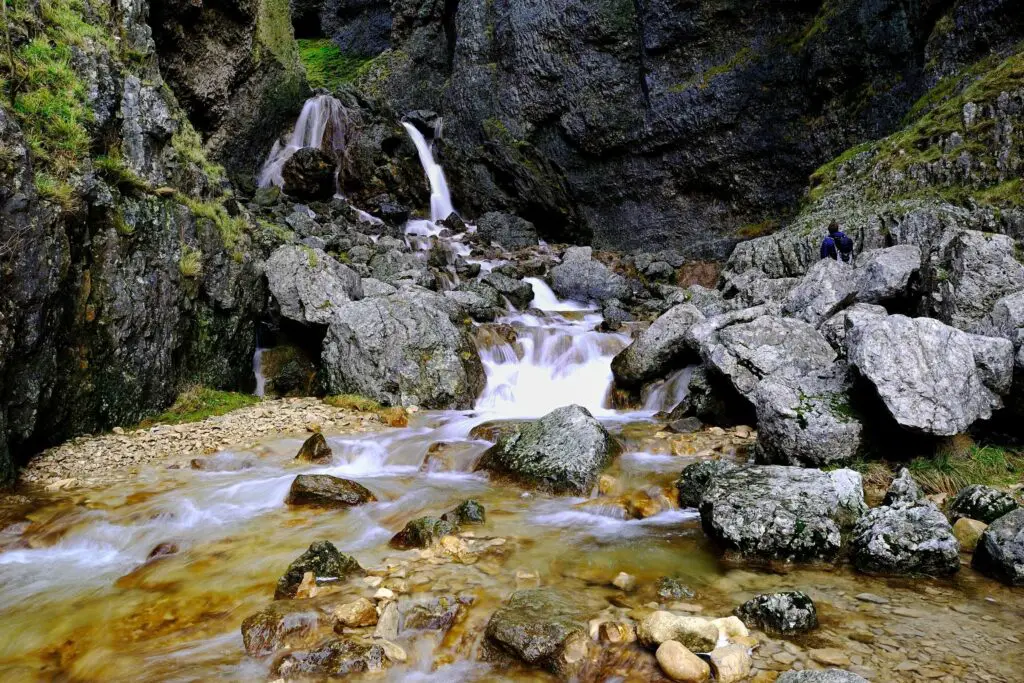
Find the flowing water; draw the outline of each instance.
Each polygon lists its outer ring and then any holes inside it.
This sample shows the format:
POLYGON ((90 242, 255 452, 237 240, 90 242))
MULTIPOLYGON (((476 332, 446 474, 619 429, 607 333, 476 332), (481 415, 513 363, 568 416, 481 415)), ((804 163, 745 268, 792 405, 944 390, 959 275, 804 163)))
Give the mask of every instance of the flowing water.
POLYGON ((348 114, 341 102, 328 95, 318 95, 306 101, 292 132, 287 138, 275 142, 258 176, 257 183, 259 187, 283 186, 282 170, 286 161, 297 151, 304 147, 315 147, 331 153, 340 158, 344 154, 348 130, 348 114))
MULTIPOLYGON (((983 678, 953 677, 948 680, 1013 680, 1024 664, 1021 648, 999 634, 1018 632, 1024 604, 1020 596, 967 570, 952 580, 885 581, 838 570, 797 569, 783 575, 725 566, 702 534, 696 511, 667 508, 644 519, 628 519, 607 506, 586 505, 586 499, 524 492, 473 472, 473 464, 491 443, 471 435, 473 428, 492 421, 536 417, 570 402, 584 405, 621 439, 625 450, 609 470, 623 492, 667 490, 689 458, 676 456, 652 415, 675 405, 684 395, 688 371, 681 372, 647 394, 642 411, 626 412, 610 408, 611 358, 629 342, 627 335, 594 331, 601 317, 585 303, 559 300, 541 280, 531 280, 535 296, 529 313, 511 311, 503 321, 476 330, 488 382, 473 411, 418 411, 407 427, 369 434, 327 435, 335 457, 327 466, 294 462, 303 435, 281 435, 252 451, 227 451, 216 456, 223 472, 145 467, 133 482, 70 493, 23 492, 28 497, 0 514, 0 680, 145 681, 265 680, 271 661, 246 656, 239 629, 244 618, 270 603, 278 576, 313 541, 326 539, 373 571, 393 569, 413 598, 468 592, 475 599, 468 618, 442 640, 423 632, 399 636, 410 660, 370 679, 396 681, 550 680, 529 669, 495 669, 477 658, 483 625, 496 606, 520 585, 557 585, 609 600, 621 594, 608 583, 620 570, 635 575, 642 586, 633 603, 648 602, 657 578, 672 575, 693 588, 706 615, 723 616, 755 592, 793 586, 810 592, 818 604, 823 627, 810 639, 784 645, 765 640, 754 662, 768 669, 795 660, 802 667, 809 649, 832 646, 883 673, 876 680, 917 680, 917 670, 959 671, 950 659, 962 644, 968 660, 976 652, 983 678), (486 506, 488 522, 475 535, 505 539, 507 554, 473 564, 418 562, 418 551, 391 551, 386 542, 412 518, 443 513, 471 496, 486 506), (330 474, 356 480, 371 490, 379 501, 343 511, 318 511, 283 504, 292 479, 300 472, 330 474), (852 598, 866 591, 890 600, 892 608, 852 598), (151 561, 154 548, 176 551, 151 561), (895 674, 896 660, 914 664, 895 674)), ((431 182, 434 219, 450 206, 442 174, 430 174, 429 148, 417 141, 431 182)))

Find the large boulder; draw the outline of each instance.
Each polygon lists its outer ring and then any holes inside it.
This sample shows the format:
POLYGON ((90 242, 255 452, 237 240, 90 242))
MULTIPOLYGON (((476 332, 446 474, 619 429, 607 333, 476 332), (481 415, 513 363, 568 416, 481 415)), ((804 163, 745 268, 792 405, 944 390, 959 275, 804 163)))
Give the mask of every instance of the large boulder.
POLYGON ((1005 296, 996 301, 988 315, 973 326, 972 331, 979 334, 991 337, 1002 337, 1012 342, 1017 353, 1016 358, 1016 366, 1019 371, 1024 371, 1024 290, 1005 296))
POLYGON ((849 398, 842 378, 833 376, 824 378, 808 376, 803 378, 770 377, 761 381, 753 395, 757 414, 758 437, 754 455, 759 463, 816 467, 846 463, 854 458, 861 446, 862 425, 850 407, 849 398))
POLYGON ((279 680, 332 680, 346 677, 353 674, 368 672, 377 672, 383 669, 389 660, 382 644, 348 638, 333 638, 308 651, 289 652, 274 662, 271 668, 272 677, 279 680))
POLYGON ((377 500, 372 492, 356 482, 324 474, 300 474, 294 480, 285 501, 286 505, 328 508, 352 507, 377 500))
POLYGON ((397 287, 410 284, 430 288, 436 284, 436 278, 429 268, 427 263, 413 254, 400 248, 390 248, 380 251, 371 258, 368 265, 373 278, 397 287))
POLYGON ((552 290, 561 297, 582 302, 595 301, 602 302, 609 299, 628 300, 632 297, 632 289, 625 278, 611 270, 601 262, 592 258, 590 248, 574 248, 567 251, 562 263, 551 269, 550 276, 552 290))
POLYGON ((530 222, 517 216, 499 212, 489 212, 481 215, 477 222, 477 233, 488 243, 495 242, 509 249, 517 249, 538 245, 538 236, 535 226, 530 222))
POLYGON ((970 485, 959 491, 949 506, 950 519, 954 522, 962 518, 974 519, 989 524, 1020 507, 1016 499, 1008 493, 983 485, 970 485))
POLYGON ((612 362, 612 370, 617 384, 626 387, 636 387, 665 376, 682 365, 691 351, 686 341, 686 333, 692 325, 705 319, 704 314, 692 304, 685 303, 675 306, 659 317, 646 329, 642 331, 628 347, 615 356, 612 362))
POLYGON ((799 377, 829 369, 836 359, 836 352, 811 324, 800 320, 761 314, 745 322, 742 317, 759 312, 759 308, 718 316, 721 320, 711 319, 693 326, 687 337, 697 342, 701 357, 708 368, 728 379, 739 394, 750 400, 760 381, 768 376, 799 377), (721 323, 725 325, 709 333, 703 327, 721 323), (731 320, 737 320, 736 324, 729 324, 731 320))
POLYGON ((921 267, 922 255, 919 246, 908 244, 903 244, 887 248, 874 250, 862 254, 857 265, 856 299, 860 302, 876 304, 884 302, 904 300, 911 296, 921 267))
POLYGON ((857 472, 845 469, 824 472, 820 470, 772 465, 739 467, 722 471, 710 481, 703 494, 699 509, 704 531, 728 550, 750 559, 796 561, 832 560, 839 554, 842 529, 853 524, 865 510, 861 477, 857 472))
POLYGON ((851 561, 858 570, 866 573, 891 576, 912 575, 945 576, 958 572, 960 565, 959 558, 960 546, 947 519, 934 504, 926 500, 902 502, 869 510, 855 525, 850 542, 851 561))
POLYGON ((283 189, 285 193, 297 198, 309 200, 325 200, 333 196, 336 190, 337 162, 332 156, 318 148, 306 147, 298 150, 286 160, 282 169, 283 189))
POLYGON ((592 646, 586 622, 591 616, 578 593, 571 593, 549 588, 516 591, 492 616, 487 623, 485 634, 488 646, 492 648, 489 659, 501 653, 511 656, 531 666, 542 668, 564 679, 571 678, 585 662, 592 646))
POLYGON ((820 325, 818 329, 822 335, 837 352, 841 356, 845 357, 846 349, 845 340, 848 329, 859 319, 867 317, 884 317, 888 315, 888 311, 880 305, 861 303, 857 303, 837 313, 820 325))
POLYGON ((492 287, 501 295, 505 297, 516 307, 522 309, 528 307, 534 297, 533 287, 528 283, 497 272, 491 272, 481 277, 481 282, 492 287))
POLYGON ((266 262, 265 269, 270 290, 276 300, 282 316, 301 323, 328 324, 333 320, 336 310, 346 303, 362 299, 363 295, 360 278, 353 270, 342 264, 320 249, 297 245, 283 245, 274 251, 266 262))
POLYGON ((974 352, 978 342, 970 335, 931 318, 909 318, 899 314, 883 318, 870 316, 856 320, 846 335, 847 359, 874 388, 896 422, 906 428, 933 435, 953 435, 964 431, 977 420, 990 418, 993 410, 1003 406, 1000 397, 991 387, 1004 385, 1003 378, 992 378, 991 367, 1012 365, 1012 345, 1006 340, 1001 344, 984 343, 983 366, 974 352))
POLYGON ((515 482, 559 494, 587 495, 593 487, 598 476, 620 449, 618 444, 601 424, 583 406, 569 405, 555 410, 534 422, 519 426, 516 430, 501 436, 496 445, 487 451, 477 465, 477 470, 486 470, 515 482))
POLYGON ((809 596, 799 590, 758 595, 736 608, 735 613, 745 624, 754 626, 766 632, 786 635, 810 631, 818 626, 816 607, 809 596))
POLYGON ((1012 586, 1024 586, 1024 509, 1019 508, 994 521, 984 532, 974 554, 972 566, 979 571, 1012 586))
POLYGON ((414 289, 402 289, 396 294, 348 303, 338 308, 323 343, 322 359, 326 389, 331 393, 354 393, 366 396, 386 405, 417 405, 433 409, 470 408, 485 383, 483 367, 469 332, 451 321, 451 317, 461 311, 456 304, 439 295, 422 296, 414 289), (450 305, 455 310, 444 310, 443 305, 450 305))
POLYGON ((355 559, 340 552, 334 545, 327 541, 318 541, 311 544, 308 550, 291 563, 278 582, 275 593, 275 600, 293 598, 306 573, 311 572, 318 584, 322 582, 336 582, 351 576, 363 576, 365 572, 355 559))
POLYGON ((817 327, 824 321, 853 302, 857 294, 857 280, 852 266, 839 260, 823 259, 815 263, 804 276, 800 283, 789 292, 783 305, 783 311, 817 327))
POLYGON ((721 473, 735 469, 737 465, 727 460, 703 460, 689 465, 684 468, 675 484, 679 494, 679 505, 684 508, 695 508, 699 507, 705 491, 713 480, 721 473))
POLYGON ((947 245, 944 251, 945 271, 939 279, 940 313, 944 320, 954 327, 965 330, 969 329, 988 315, 997 301, 1004 296, 1024 290, 1024 265, 1016 259, 1016 241, 1010 236, 971 230, 965 230, 958 233, 947 245))

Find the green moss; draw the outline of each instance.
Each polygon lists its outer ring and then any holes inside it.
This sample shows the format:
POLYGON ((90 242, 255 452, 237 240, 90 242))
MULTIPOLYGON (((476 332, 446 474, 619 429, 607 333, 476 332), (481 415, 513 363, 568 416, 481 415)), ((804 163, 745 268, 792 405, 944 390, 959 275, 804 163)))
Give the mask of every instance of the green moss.
POLYGON ((261 60, 266 52, 287 69, 298 69, 300 65, 299 53, 295 40, 291 20, 289 0, 258 0, 257 25, 257 42, 254 46, 254 55, 257 61, 261 60))
POLYGON ((197 218, 211 221, 219 231, 225 246, 231 247, 235 245, 248 230, 248 223, 244 218, 230 215, 223 203, 224 197, 212 200, 202 200, 190 197, 179 192, 175 192, 174 197, 177 202, 189 208, 197 218))
POLYGON ((737 235, 743 239, 753 239, 771 234, 777 230, 780 226, 780 221, 776 219, 768 219, 755 223, 751 223, 745 224, 739 228, 737 235))
POLYGON ((300 58, 306 72, 310 87, 336 90, 340 85, 354 81, 361 69, 372 58, 362 56, 348 55, 341 52, 340 48, 329 39, 301 39, 297 41, 300 58))
POLYGON ((172 147, 184 161, 192 163, 199 167, 208 178, 214 183, 218 183, 224 179, 226 175, 225 169, 221 166, 210 161, 206 153, 201 136, 187 119, 184 118, 178 122, 178 129, 172 138, 171 143, 172 147))
POLYGON ((222 415, 237 409, 258 403, 260 399, 253 395, 215 390, 201 386, 195 386, 187 389, 180 394, 172 407, 162 413, 144 421, 139 425, 144 427, 154 424, 176 424, 200 421, 209 417, 222 415))
POLYGON ((317 253, 311 248, 307 246, 303 246, 303 250, 305 251, 307 257, 307 261, 310 268, 316 268, 319 261, 317 253))
POLYGON ((822 5, 818 12, 805 29, 790 45, 791 52, 796 53, 801 52, 812 39, 827 32, 829 25, 835 18, 838 13, 838 7, 830 0, 826 0, 822 5))
POLYGON ((181 255, 179 261, 179 269, 183 277, 190 278, 195 278, 201 275, 203 266, 202 262, 203 254, 201 250, 187 245, 183 245, 181 255))

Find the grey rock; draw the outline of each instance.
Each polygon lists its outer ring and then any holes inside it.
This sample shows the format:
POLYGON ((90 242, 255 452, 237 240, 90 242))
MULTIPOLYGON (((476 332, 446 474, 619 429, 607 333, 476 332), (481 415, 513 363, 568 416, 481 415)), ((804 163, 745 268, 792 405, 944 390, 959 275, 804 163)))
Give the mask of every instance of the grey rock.
POLYGON ((361 282, 365 299, 366 298, 388 296, 395 293, 399 290, 392 285, 372 277, 365 277, 361 282))
POLYGON ((1004 296, 1024 290, 1024 266, 1015 257, 1015 240, 1009 236, 970 230, 965 230, 958 233, 947 245, 943 255, 947 270, 940 282, 938 290, 941 296, 940 312, 944 320, 954 327, 965 330, 969 329, 988 315, 997 301, 1004 296))
POLYGON ((322 361, 326 390, 332 393, 354 393, 366 396, 386 405, 417 405, 428 408, 470 408, 485 382, 482 364, 468 331, 454 324, 450 318, 462 315, 461 309, 451 301, 434 293, 413 288, 401 290, 395 294, 345 304, 336 310, 323 344, 322 361))
POLYGON ((598 421, 583 406, 569 405, 555 410, 536 421, 522 426, 510 433, 502 435, 497 444, 487 451, 476 466, 478 470, 487 470, 517 482, 560 494, 587 495, 593 487, 600 473, 618 452, 618 444, 598 421))
POLYGON ((359 673, 382 670, 388 661, 384 648, 380 645, 348 638, 333 638, 308 651, 289 652, 275 661, 271 667, 271 675, 282 680, 336 679, 359 673))
POLYGON ((682 508, 695 508, 699 507, 705 491, 713 480, 722 473, 730 471, 738 467, 733 463, 726 460, 703 460, 691 464, 684 468, 675 484, 679 494, 679 503, 682 508))
POLYGON ((809 671, 811 670, 785 672, 777 679, 775 683, 870 683, 864 678, 851 672, 834 668, 831 668, 819 671, 809 671))
POLYGON ((444 519, 433 517, 422 517, 409 521, 405 527, 390 540, 389 545, 397 549, 426 548, 439 541, 442 537, 456 533, 459 525, 444 519))
POLYGON ((1017 370, 1024 370, 1024 354, 1021 353, 1024 348, 1024 290, 1003 297, 996 301, 988 315, 974 326, 971 331, 983 335, 991 337, 1000 337, 1011 340, 1017 353, 1017 370))
POLYGON ((924 494, 921 489, 912 476, 907 468, 902 468, 889 487, 886 493, 882 505, 889 506, 899 503, 913 503, 918 501, 924 499, 924 494))
MULTIPOLYGON (((372 257, 368 265, 374 278, 399 287, 404 284, 413 284, 424 287, 432 287, 435 283, 435 276, 430 272, 426 263, 415 255, 397 248, 380 251, 372 257)), ((381 245, 383 238, 378 244, 379 249, 381 245)))
POLYGON ((241 632, 246 653, 253 657, 263 657, 282 649, 302 646, 319 633, 329 632, 334 619, 327 610, 307 600, 278 600, 246 618, 241 624, 241 632))
POLYGON ((857 264, 857 301, 875 304, 895 299, 902 299, 911 294, 911 289, 921 267, 922 255, 918 245, 904 244, 887 248, 874 250, 862 254, 857 264))
MULTIPOLYGON (((1002 403, 1000 397, 985 385, 986 376, 977 364, 971 335, 929 318, 911 318, 896 314, 885 318, 871 317, 855 321, 846 336, 848 360, 864 378, 870 382, 897 423, 909 429, 936 435, 953 435, 964 431, 978 419, 987 419, 1002 403)), ((1004 346, 1004 353, 1012 353, 1012 349, 1004 346)))
POLYGON ((338 551, 334 545, 327 541, 317 541, 310 545, 308 550, 291 563, 282 577, 278 581, 275 594, 275 600, 293 598, 306 572, 312 572, 318 584, 336 582, 351 576, 363 576, 365 572, 355 559, 338 551))
POLYGON ((811 267, 797 286, 790 290, 783 304, 783 312, 805 321, 816 327, 840 310, 853 303, 857 293, 857 280, 852 266, 841 261, 830 259, 821 259, 811 267))
POLYGON ((614 272, 602 263, 590 257, 589 251, 584 252, 581 248, 570 248, 564 257, 562 263, 552 268, 550 274, 552 290, 561 297, 583 302, 594 301, 601 302, 610 299, 629 300, 632 295, 631 287, 624 277, 614 272))
POLYGON ((914 575, 945 576, 956 572, 960 569, 959 543, 953 534, 949 522, 932 502, 919 500, 894 504, 871 509, 860 519, 854 528, 850 541, 851 561, 858 570, 866 573, 891 576, 914 575))
POLYGON ((1008 493, 983 485, 971 485, 960 490, 949 506, 949 514, 952 522, 965 518, 977 520, 989 524, 1020 507, 1016 499, 1008 493))
POLYGON ((670 602, 693 599, 696 594, 691 588, 678 579, 673 577, 660 577, 656 583, 655 588, 655 593, 661 601, 670 602))
POLYGON ((499 212, 487 212, 477 220, 477 230, 479 235, 489 243, 495 242, 509 249, 517 249, 537 245, 538 237, 536 229, 532 223, 517 216, 499 212))
POLYGON ((972 567, 981 572, 1011 586, 1024 586, 1024 509, 1018 508, 994 521, 983 533, 973 556, 972 567))
POLYGON ((335 192, 335 178, 337 170, 337 162, 332 156, 318 148, 307 147, 297 150, 282 166, 283 189, 286 194, 302 199, 313 200, 329 199, 335 192))
POLYGON ((705 319, 704 313, 691 304, 681 304, 674 307, 658 318, 625 349, 615 356, 612 362, 612 369, 616 382, 622 386, 635 387, 665 376, 685 364, 687 357, 694 355, 687 343, 686 334, 692 325, 705 319))
POLYGON ((356 482, 324 474, 300 474, 294 480, 285 501, 286 505, 326 508, 346 508, 376 501, 376 497, 367 489, 356 482))
POLYGON ((702 430, 704 426, 703 422, 698 418, 694 417, 686 417, 670 422, 667 426, 669 431, 679 434, 687 434, 696 432, 702 430))
POLYGON ((590 648, 590 639, 586 624, 590 616, 578 593, 570 593, 550 588, 516 591, 490 618, 485 629, 485 636, 489 644, 531 666, 542 668, 564 679, 569 679, 588 658, 584 656, 590 648))
POLYGON ((481 282, 492 287, 509 300, 515 308, 523 309, 528 307, 534 296, 532 286, 527 282, 509 277, 498 272, 491 272, 481 278, 481 282))
POLYGON ((403 631, 414 630, 427 630, 447 632, 457 621, 464 617, 465 609, 454 596, 441 596, 435 599, 413 605, 404 612, 402 625, 403 631))
POLYGON ((841 378, 805 377, 801 378, 769 377, 760 382, 753 396, 757 414, 758 437, 755 452, 757 462, 765 464, 793 465, 820 467, 847 463, 854 458, 861 446, 863 426, 850 407, 848 394, 841 378))
POLYGON ((668 262, 658 260, 653 262, 643 269, 644 274, 649 278, 655 280, 672 280, 675 276, 675 270, 668 262))
POLYGON ((283 316, 301 323, 329 324, 333 321, 338 308, 347 303, 361 299, 363 294, 360 278, 356 273, 321 250, 297 245, 284 245, 275 250, 266 263, 265 269, 270 289, 277 302, 283 316))
POLYGON ((796 561, 832 560, 840 553, 841 529, 854 523, 866 509, 860 475, 852 470, 836 470, 827 473, 819 470, 780 466, 747 466, 726 470, 713 477, 704 491, 699 508, 704 531, 728 550, 750 559, 796 561))
POLYGON ((856 303, 851 306, 837 313, 819 326, 819 332, 840 355, 845 356, 845 340, 847 331, 857 320, 867 317, 884 317, 889 314, 883 306, 861 303, 856 303))
POLYGON ((1010 391, 1014 377, 1014 349, 1011 341, 1001 337, 989 337, 971 334, 968 339, 972 348, 976 365, 982 381, 987 388, 1000 395, 1005 395, 1010 391))
POLYGON ((815 605, 809 596, 799 590, 758 595, 737 608, 734 613, 748 626, 754 626, 765 632, 787 635, 807 632, 819 626, 815 605))
POLYGON ((160 183, 166 180, 159 154, 164 145, 179 128, 164 94, 158 86, 144 83, 135 75, 125 76, 121 107, 123 152, 128 166, 142 177, 151 182, 160 183))
POLYGON ((474 291, 449 290, 443 292, 443 296, 450 299, 467 311, 471 318, 478 322, 493 322, 504 310, 494 306, 474 291))

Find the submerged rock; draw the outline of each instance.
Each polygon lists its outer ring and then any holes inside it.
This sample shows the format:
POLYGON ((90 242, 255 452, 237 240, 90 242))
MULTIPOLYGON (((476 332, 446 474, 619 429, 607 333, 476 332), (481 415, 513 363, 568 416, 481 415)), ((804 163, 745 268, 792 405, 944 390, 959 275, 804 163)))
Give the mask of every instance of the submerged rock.
POLYGON ((675 641, 696 652, 709 652, 714 649, 719 637, 718 627, 707 620, 699 617, 677 615, 667 611, 656 611, 641 619, 637 626, 637 636, 640 643, 649 648, 656 648, 667 641, 675 641))
POLYGON ((293 482, 285 501, 286 505, 333 508, 342 507, 351 507, 378 500, 369 490, 356 482, 324 474, 303 474, 297 476, 293 482))
POLYGON ((854 528, 850 542, 851 560, 854 566, 862 572, 881 575, 918 575, 941 576, 952 574, 959 570, 959 544, 946 517, 929 501, 912 501, 871 509, 860 519, 854 528))
POLYGON ((436 630, 446 632, 458 621, 464 618, 466 610, 458 600, 451 596, 443 596, 429 601, 414 605, 404 612, 403 630, 436 630))
POLYGON ((534 422, 523 425, 512 432, 501 435, 497 444, 486 452, 477 465, 477 470, 487 470, 521 484, 532 486, 558 494, 568 493, 578 495, 589 493, 595 484, 598 476, 619 450, 618 444, 598 421, 582 406, 570 405, 555 410, 534 422))
POLYGON ((265 656, 286 647, 294 649, 311 646, 332 628, 333 618, 319 606, 309 601, 277 601, 243 620, 241 628, 244 646, 247 654, 254 657, 265 656))
POLYGON ((408 522, 404 528, 390 540, 389 545, 397 549, 426 548, 438 541, 444 536, 456 533, 458 529, 457 525, 448 520, 431 517, 421 517, 408 522))
POLYGON ((989 524, 1020 507, 1015 498, 1007 493, 985 485, 972 485, 960 490, 949 506, 950 519, 954 522, 962 518, 974 519, 989 524))
POLYGON ((795 561, 832 560, 839 554, 841 540, 840 529, 854 523, 866 509, 860 473, 844 469, 825 473, 819 470, 780 466, 747 466, 724 470, 713 476, 704 492, 699 508, 704 531, 728 550, 753 559, 795 561))
POLYGON ((667 602, 672 601, 687 600, 691 599, 695 596, 695 592, 688 586, 678 579, 671 577, 660 577, 656 584, 655 591, 659 599, 667 602))
POLYGON ((317 541, 310 545, 308 550, 290 564, 285 573, 278 581, 274 600, 293 598, 306 572, 312 572, 317 585, 337 582, 352 576, 363 576, 365 572, 355 559, 338 551, 336 547, 328 541, 317 541))
POLYGON ((457 314, 458 310, 448 311, 444 307, 448 300, 436 294, 413 288, 400 290, 397 294, 348 303, 338 309, 324 341, 322 358, 327 392, 336 393, 354 393, 366 396, 386 405, 414 405, 434 409, 470 408, 484 386, 483 367, 469 332, 453 323, 449 314, 457 314))
MULTIPOLYGON (((875 389, 891 415, 902 427, 934 435, 953 435, 964 431, 977 420, 991 418, 992 411, 1002 406, 1001 398, 990 388, 992 381, 986 382, 986 373, 976 358, 973 336, 929 318, 909 318, 899 315, 858 319, 846 335, 847 355, 850 362, 875 389)), ((1002 365, 1012 369, 1012 343, 1001 339, 1002 349, 986 348, 1002 357, 1002 365)))
POLYGON ((303 443, 296 457, 296 460, 313 463, 320 464, 326 463, 331 461, 333 453, 325 438, 320 432, 316 432, 303 443))
POLYGON ((972 567, 981 572, 1011 586, 1024 586, 1024 509, 1018 508, 993 522, 984 532, 974 554, 972 567))
POLYGON ((331 323, 338 308, 349 302, 362 299, 363 295, 360 278, 353 270, 339 262, 322 250, 299 245, 284 245, 275 250, 266 262, 265 270, 270 289, 283 316, 297 322, 325 325, 331 323))
POLYGON ((352 638, 334 638, 307 652, 294 652, 286 654, 275 662, 271 668, 272 675, 287 680, 310 678, 339 678, 352 674, 382 670, 389 661, 382 645, 366 642, 362 642, 352 638))
POLYGON ((765 632, 786 635, 810 631, 818 626, 816 607, 809 596, 799 590, 758 595, 736 609, 735 613, 744 623, 755 626, 765 632))
POLYGON ((710 655, 710 659, 716 683, 735 683, 748 680, 752 666, 751 658, 748 652, 748 648, 742 645, 731 645, 714 649, 710 655))
POLYGON ((674 307, 658 318, 625 349, 615 356, 612 362, 612 370, 617 383, 625 387, 635 387, 665 376, 682 365, 687 355, 693 353, 685 339, 690 326, 705 319, 704 314, 692 304, 681 304, 674 307))
MULTIPOLYGON (((564 679, 570 678, 587 661, 591 646, 586 620, 590 617, 577 595, 549 588, 516 591, 491 617, 486 626, 485 636, 489 644, 501 652, 511 655, 527 664, 544 669, 564 679)), ((497 653, 493 652, 489 656, 492 660, 497 653)))

